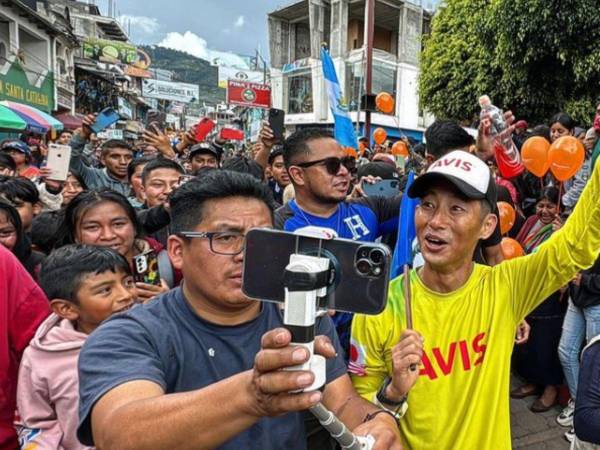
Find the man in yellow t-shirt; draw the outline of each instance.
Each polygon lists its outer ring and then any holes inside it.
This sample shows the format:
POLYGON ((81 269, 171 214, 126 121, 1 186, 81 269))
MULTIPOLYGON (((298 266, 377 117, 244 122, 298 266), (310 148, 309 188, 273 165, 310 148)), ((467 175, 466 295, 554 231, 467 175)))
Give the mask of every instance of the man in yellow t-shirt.
POLYGON ((474 264, 471 258, 478 240, 489 236, 498 220, 489 213, 496 200, 494 181, 487 166, 474 156, 462 151, 454 151, 438 160, 409 188, 408 195, 422 199, 415 215, 416 230, 425 265, 411 274, 413 331, 407 330, 403 291, 403 276, 391 281, 387 308, 378 316, 355 316, 353 323, 350 369, 354 386, 363 397, 391 409, 399 409, 405 400, 409 407, 399 424, 406 450, 503 450, 511 448, 509 409, 510 360, 516 328, 520 321, 550 294, 568 282, 580 271, 591 266, 600 252, 600 170, 595 170, 572 215, 562 229, 556 233, 533 254, 490 267, 474 264))

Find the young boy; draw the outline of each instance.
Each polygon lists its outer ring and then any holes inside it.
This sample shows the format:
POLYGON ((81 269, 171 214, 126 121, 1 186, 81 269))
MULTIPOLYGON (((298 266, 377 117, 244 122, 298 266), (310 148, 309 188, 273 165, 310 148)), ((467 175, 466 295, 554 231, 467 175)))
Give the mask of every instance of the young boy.
POLYGON ((0 196, 13 205, 18 211, 22 222, 23 230, 28 234, 31 230, 32 219, 39 214, 42 206, 39 197, 39 192, 32 181, 23 177, 12 177, 0 175, 0 196))
POLYGON ((131 309, 136 298, 135 284, 126 260, 110 248, 81 245, 69 245, 54 251, 43 263, 40 274, 40 285, 47 295, 53 312, 40 326, 24 353, 19 372, 17 395, 17 407, 20 418, 18 425, 21 448, 34 448, 70 450, 88 449, 77 440, 79 385, 77 367, 79 353, 88 335, 111 315, 131 309))

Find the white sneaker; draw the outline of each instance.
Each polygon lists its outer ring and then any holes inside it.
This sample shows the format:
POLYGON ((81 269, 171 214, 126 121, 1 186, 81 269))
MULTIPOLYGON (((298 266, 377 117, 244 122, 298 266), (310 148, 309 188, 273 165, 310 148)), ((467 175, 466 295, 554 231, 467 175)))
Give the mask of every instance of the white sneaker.
POLYGON ((568 404, 556 418, 556 422, 560 425, 564 427, 573 427, 573 418, 575 405, 574 400, 570 399, 568 404))
POLYGON ((573 427, 572 427, 564 434, 564 438, 570 443, 572 443, 575 437, 575 432, 573 427))

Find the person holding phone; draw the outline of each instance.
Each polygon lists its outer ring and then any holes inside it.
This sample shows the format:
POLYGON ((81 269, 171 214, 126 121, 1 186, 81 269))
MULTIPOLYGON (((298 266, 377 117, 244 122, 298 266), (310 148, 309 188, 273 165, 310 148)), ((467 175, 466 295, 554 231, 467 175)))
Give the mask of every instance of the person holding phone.
POLYGON ((270 227, 274 224, 269 188, 250 175, 214 169, 201 178, 184 183, 171 197, 172 234, 169 238, 169 256, 175 266, 183 271, 183 284, 146 304, 107 320, 89 337, 80 354, 80 418, 78 437, 83 444, 112 449, 126 440, 129 449, 169 448, 212 448, 222 450, 305 450, 307 446, 303 422, 304 410, 321 401, 358 435, 372 435, 380 450, 402 450, 396 420, 388 413, 358 397, 349 380, 331 319, 325 315, 317 320, 315 351, 327 358, 327 383, 323 391, 292 393, 312 384, 313 372, 279 370, 307 360, 306 349, 290 346, 291 334, 284 329, 278 304, 250 300, 241 292, 245 234, 253 227, 270 227))
POLYGON ((101 169, 92 167, 85 162, 83 158, 84 147, 89 140, 92 133, 92 126, 95 122, 95 114, 84 116, 82 127, 76 130, 71 140, 71 146, 72 150, 70 164, 70 170, 78 174, 82 178, 89 189, 98 190, 104 188, 109 188, 128 197, 132 188, 129 183, 127 169, 129 164, 133 159, 133 148, 125 141, 112 139, 105 142, 102 146, 100 161, 105 167, 101 169))

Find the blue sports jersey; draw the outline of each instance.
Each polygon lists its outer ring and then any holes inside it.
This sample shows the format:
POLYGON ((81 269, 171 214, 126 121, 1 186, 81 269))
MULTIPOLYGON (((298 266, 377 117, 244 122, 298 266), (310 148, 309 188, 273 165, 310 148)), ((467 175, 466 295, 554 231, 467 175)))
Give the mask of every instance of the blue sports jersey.
MULTIPOLYGON (((396 233, 398 225, 398 218, 401 200, 401 195, 392 198, 376 197, 366 197, 340 203, 336 211, 330 216, 326 218, 315 216, 305 211, 301 210, 293 199, 275 212, 275 224, 276 228, 291 232, 307 226, 316 226, 328 228, 334 230, 340 238, 371 242, 387 234, 396 233)), ((344 360, 348 362, 348 355, 352 314, 346 313, 336 313, 333 318, 344 354, 344 360)))

